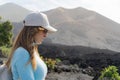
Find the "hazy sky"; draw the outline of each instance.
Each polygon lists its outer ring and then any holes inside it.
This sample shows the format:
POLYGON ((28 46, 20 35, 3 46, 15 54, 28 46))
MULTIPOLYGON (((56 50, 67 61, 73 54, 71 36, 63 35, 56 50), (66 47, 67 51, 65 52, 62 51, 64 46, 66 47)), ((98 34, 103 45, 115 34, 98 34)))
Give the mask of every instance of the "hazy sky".
POLYGON ((87 9, 92 10, 101 14, 119 23, 120 23, 120 0, 0 0, 0 5, 4 4, 8 2, 12 2, 22 6, 30 10, 37 11, 44 11, 58 7, 62 6, 61 7, 69 8, 82 7, 87 9))

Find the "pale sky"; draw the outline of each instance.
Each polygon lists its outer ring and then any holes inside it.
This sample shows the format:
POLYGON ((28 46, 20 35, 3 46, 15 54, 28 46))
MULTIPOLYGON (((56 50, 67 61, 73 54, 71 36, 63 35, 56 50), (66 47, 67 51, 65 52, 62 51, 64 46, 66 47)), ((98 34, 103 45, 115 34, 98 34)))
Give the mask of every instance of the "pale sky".
POLYGON ((17 4, 30 10, 35 11, 45 11, 58 7, 71 8, 82 7, 87 9, 92 10, 98 13, 111 19, 115 21, 116 22, 120 23, 120 0, 0 0, 0 5, 4 4, 8 2, 12 2, 17 4))

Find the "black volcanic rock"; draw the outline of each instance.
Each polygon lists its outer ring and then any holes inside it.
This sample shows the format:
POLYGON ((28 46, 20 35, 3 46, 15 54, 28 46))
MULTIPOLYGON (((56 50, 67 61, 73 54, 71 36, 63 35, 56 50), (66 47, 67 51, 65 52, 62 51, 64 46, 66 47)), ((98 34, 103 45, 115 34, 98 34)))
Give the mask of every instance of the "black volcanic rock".
MULTIPOLYGON (((104 68, 110 65, 113 65, 119 67, 120 65, 120 53, 108 50, 103 49, 99 49, 87 47, 79 46, 70 46, 55 44, 43 44, 39 46, 39 50, 40 54, 41 55, 45 57, 51 58, 55 58, 53 59, 57 58, 61 60, 62 60, 63 64, 68 65, 72 64, 71 65, 77 64, 80 67, 78 68, 82 68, 84 69, 83 72, 84 73, 88 74, 92 76, 95 76, 96 74, 100 74, 100 71, 104 68)), ((70 70, 68 67, 65 69, 70 70)))

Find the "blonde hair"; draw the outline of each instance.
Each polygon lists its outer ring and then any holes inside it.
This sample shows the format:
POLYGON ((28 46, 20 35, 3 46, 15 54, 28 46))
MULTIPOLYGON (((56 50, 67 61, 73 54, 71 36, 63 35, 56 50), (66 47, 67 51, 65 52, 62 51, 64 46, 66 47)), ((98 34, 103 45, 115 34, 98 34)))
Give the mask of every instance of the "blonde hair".
POLYGON ((19 34, 14 41, 10 54, 10 55, 7 62, 6 61, 6 65, 10 68, 10 66, 12 58, 13 55, 15 50, 19 47, 20 47, 20 46, 24 48, 29 52, 30 56, 30 61, 32 64, 33 69, 35 70, 36 68, 36 62, 34 54, 34 50, 35 51, 39 52, 38 51, 37 45, 32 46, 32 43, 34 43, 34 35, 39 32, 39 28, 41 27, 35 26, 24 26, 20 33, 19 34))

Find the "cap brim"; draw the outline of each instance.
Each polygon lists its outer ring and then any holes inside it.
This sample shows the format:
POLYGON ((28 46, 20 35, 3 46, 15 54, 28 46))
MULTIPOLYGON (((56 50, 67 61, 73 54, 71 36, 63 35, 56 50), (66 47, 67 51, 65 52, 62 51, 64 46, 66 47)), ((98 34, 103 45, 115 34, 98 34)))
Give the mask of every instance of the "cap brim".
POLYGON ((51 26, 46 26, 48 27, 43 27, 48 30, 48 32, 52 33, 50 32, 56 32, 58 30, 56 29, 55 28, 51 26))

